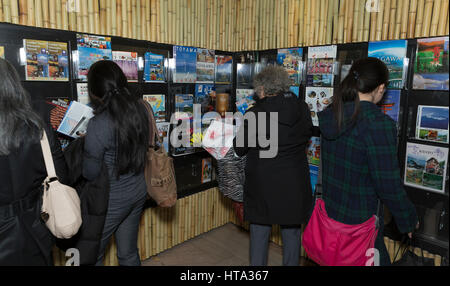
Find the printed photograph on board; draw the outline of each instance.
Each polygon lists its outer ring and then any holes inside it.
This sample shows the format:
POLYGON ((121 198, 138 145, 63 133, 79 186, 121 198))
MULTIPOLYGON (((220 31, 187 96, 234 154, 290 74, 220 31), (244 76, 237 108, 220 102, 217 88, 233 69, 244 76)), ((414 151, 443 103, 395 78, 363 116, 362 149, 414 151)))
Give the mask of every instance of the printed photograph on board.
POLYGON ((419 105, 418 108, 416 126, 416 138, 419 139, 429 141, 445 143, 449 143, 449 107, 439 106, 425 106, 419 105))
POLYGON ((400 108, 401 90, 392 89, 388 89, 384 95, 382 99, 378 104, 378 105, 381 109, 383 113, 387 115, 392 119, 398 124, 399 118, 400 108))
POLYGON ((173 55, 175 62, 175 68, 173 76, 173 82, 178 83, 195 83, 197 78, 196 69, 197 71, 197 48, 192 47, 180 46, 173 46, 173 55))
POLYGON ((69 81, 69 65, 68 50, 67 43, 57 42, 48 42, 48 49, 49 79, 55 81, 69 81))
POLYGON ((315 137, 314 135, 309 141, 307 148, 307 157, 308 163, 312 165, 319 166, 320 160, 320 137, 315 137))
POLYGON ((89 69, 91 65, 98 61, 105 60, 112 60, 111 39, 110 37, 97 36, 84 34, 77 34, 78 63, 78 79, 83 81, 87 81, 87 76, 89 69))
POLYGON ((133 52, 113 51, 112 53, 113 61, 120 66, 126 77, 129 83, 130 82, 138 82, 138 54, 135 52, 133 52))
POLYGON ((303 56, 303 48, 293 48, 291 49, 278 49, 277 59, 277 63, 285 68, 289 76, 292 81, 292 85, 299 85, 301 81, 301 68, 303 56))
POLYGON ((319 126, 318 112, 320 112, 326 108, 332 101, 333 92, 333 88, 315 87, 306 87, 306 92, 305 101, 308 106, 311 113, 312 122, 314 126, 319 126))
POLYGON ((144 56, 145 60, 144 65, 144 81, 147 82, 165 82, 164 63, 164 56, 147 52, 144 56))
POLYGON ((152 106, 152 110, 153 110, 156 122, 160 122, 165 121, 166 110, 165 107, 165 95, 163 94, 155 94, 151 95, 143 95, 143 99, 148 102, 152 106))
POLYGON ((233 61, 232 56, 217 55, 219 56, 216 56, 216 68, 215 79, 216 83, 231 83, 232 81, 232 63, 233 61))
POLYGON ((203 159, 202 160, 202 176, 201 183, 211 182, 212 178, 212 158, 205 158, 203 159))
POLYGON ((213 83, 214 81, 215 63, 214 64, 215 56, 215 52, 214 50, 202 49, 198 48, 197 51, 197 82, 204 83, 213 83))
POLYGON ((24 39, 24 46, 26 54, 26 80, 33 81, 48 81, 48 42, 44 41, 24 39))

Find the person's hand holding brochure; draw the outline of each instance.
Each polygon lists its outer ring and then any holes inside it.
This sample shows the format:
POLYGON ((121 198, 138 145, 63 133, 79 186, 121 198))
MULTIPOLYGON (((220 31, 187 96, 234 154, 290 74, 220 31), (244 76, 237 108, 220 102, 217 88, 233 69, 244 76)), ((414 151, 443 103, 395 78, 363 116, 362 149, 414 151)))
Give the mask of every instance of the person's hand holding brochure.
POLYGON ((73 138, 78 138, 86 134, 88 123, 90 119, 94 116, 92 108, 88 106, 75 101, 72 101, 59 127, 57 131, 73 138))

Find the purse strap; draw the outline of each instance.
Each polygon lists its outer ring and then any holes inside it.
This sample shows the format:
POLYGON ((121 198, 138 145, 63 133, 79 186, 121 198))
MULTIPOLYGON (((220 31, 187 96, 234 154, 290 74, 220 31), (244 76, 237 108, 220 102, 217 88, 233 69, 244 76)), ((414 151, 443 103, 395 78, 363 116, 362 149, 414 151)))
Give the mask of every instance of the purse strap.
POLYGON ((47 173, 47 177, 48 179, 57 178, 52 155, 47 135, 45 130, 43 130, 43 135, 40 142, 42 151, 45 163, 47 173))
POLYGON ((153 110, 150 104, 144 100, 142 100, 146 109, 148 113, 149 121, 149 135, 150 133, 149 140, 149 146, 153 147, 154 149, 155 145, 155 140, 162 145, 163 140, 162 139, 159 135, 158 130, 157 132, 156 119, 155 121, 153 110))

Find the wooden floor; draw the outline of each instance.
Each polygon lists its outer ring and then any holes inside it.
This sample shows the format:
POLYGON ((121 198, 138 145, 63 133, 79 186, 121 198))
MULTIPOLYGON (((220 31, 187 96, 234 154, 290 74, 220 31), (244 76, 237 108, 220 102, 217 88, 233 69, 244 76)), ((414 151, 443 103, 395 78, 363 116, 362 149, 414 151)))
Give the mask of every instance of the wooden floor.
MULTIPOLYGON (((148 259, 142 262, 142 266, 249 266, 249 233, 245 230, 233 224, 229 223, 221 227, 206 233, 174 247, 148 259)), ((282 247, 270 242, 269 249, 268 266, 282 266, 282 247)), ((311 265, 307 262, 302 260, 300 265, 311 265)))

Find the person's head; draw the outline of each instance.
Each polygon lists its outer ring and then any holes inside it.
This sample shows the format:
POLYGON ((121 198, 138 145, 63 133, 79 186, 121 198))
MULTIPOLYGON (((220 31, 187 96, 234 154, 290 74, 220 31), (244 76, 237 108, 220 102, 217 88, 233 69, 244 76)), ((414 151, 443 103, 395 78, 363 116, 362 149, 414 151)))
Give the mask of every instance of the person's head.
POLYGON ((382 99, 389 79, 389 72, 385 64, 380 60, 369 56, 368 58, 360 59, 354 62, 348 74, 342 82, 339 88, 333 98, 332 107, 336 117, 338 125, 338 128, 341 128, 344 118, 344 104, 348 102, 355 102, 355 107, 352 118, 352 121, 356 120, 360 110, 359 104, 361 100, 377 103, 382 99))
POLYGON ((292 82, 288 74, 283 67, 274 65, 270 65, 265 68, 258 74, 254 77, 253 83, 254 89, 259 98, 274 96, 288 92, 292 82))
POLYGON ((128 86, 127 79, 120 67, 115 63, 111 61, 100 61, 93 64, 90 68, 88 74, 88 86, 89 96, 93 105, 95 114, 99 114, 103 112, 107 112, 114 123, 117 146, 117 154, 116 159, 117 175, 133 172, 140 172, 144 170, 149 140, 149 125, 147 112, 139 96, 131 92, 128 86))
POLYGON ((41 137, 43 124, 41 119, 33 110, 31 106, 31 101, 27 93, 22 86, 16 70, 10 63, 5 60, 0 58, 0 155, 8 155, 11 151, 16 150, 26 141, 33 142, 39 142, 41 137))

